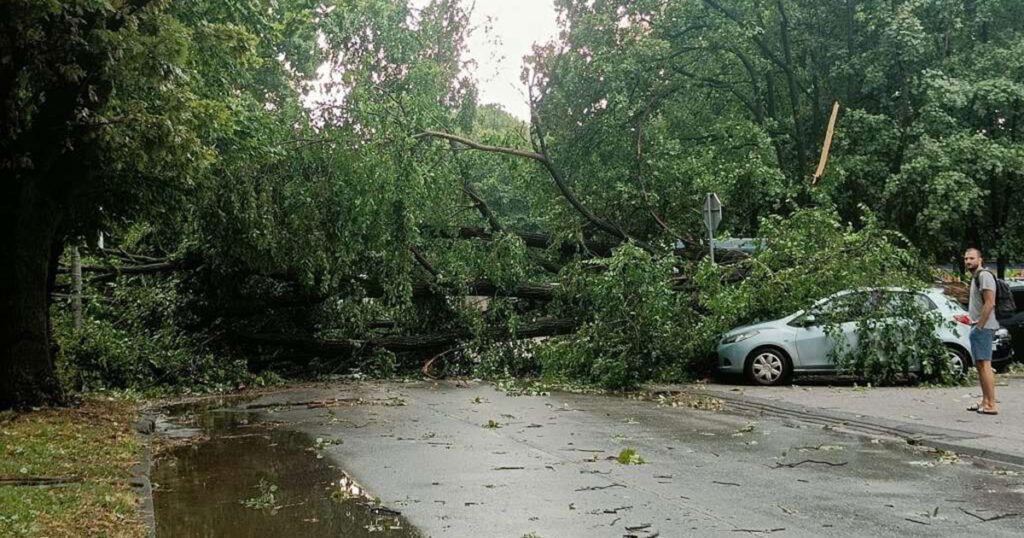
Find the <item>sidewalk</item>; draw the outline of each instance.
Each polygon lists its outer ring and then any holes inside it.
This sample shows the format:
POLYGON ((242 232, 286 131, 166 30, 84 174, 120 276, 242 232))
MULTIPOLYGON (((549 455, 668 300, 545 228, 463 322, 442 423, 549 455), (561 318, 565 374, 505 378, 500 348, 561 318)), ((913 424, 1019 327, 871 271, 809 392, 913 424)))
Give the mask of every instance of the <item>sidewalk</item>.
POLYGON ((1012 464, 1024 466, 1024 378, 997 376, 1000 415, 988 416, 966 411, 967 407, 980 399, 980 387, 930 388, 898 387, 873 388, 817 384, 779 387, 762 387, 724 384, 661 386, 654 389, 701 394, 725 400, 727 409, 741 412, 788 417, 867 435, 900 437, 912 443, 1012 464))

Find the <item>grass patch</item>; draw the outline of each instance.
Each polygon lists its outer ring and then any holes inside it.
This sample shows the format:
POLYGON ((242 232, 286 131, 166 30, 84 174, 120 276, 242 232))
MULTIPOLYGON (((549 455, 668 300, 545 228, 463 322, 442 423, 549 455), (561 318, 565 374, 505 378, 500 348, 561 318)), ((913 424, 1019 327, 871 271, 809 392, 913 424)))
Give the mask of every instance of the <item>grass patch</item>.
POLYGON ((75 407, 39 410, 27 413, 0 413, 0 536, 90 536, 131 537, 144 536, 147 530, 137 514, 137 498, 127 482, 139 448, 131 424, 136 418, 134 404, 128 401, 92 398, 75 407), (47 485, 11 485, 12 480, 57 479, 66 482, 47 485))

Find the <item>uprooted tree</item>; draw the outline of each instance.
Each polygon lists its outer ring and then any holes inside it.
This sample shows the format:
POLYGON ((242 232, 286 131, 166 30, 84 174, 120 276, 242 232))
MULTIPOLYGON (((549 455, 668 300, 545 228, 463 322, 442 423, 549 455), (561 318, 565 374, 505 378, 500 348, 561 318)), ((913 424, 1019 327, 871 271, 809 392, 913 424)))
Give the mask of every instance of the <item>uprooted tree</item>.
POLYGON ((249 370, 344 372, 408 356, 413 363, 460 353, 504 373, 536 373, 618 387, 654 377, 677 377, 704 369, 716 335, 734 324, 783 313, 839 288, 902 281, 922 276, 920 261, 943 261, 968 242, 981 244, 1004 260, 1021 253, 1019 179, 1023 33, 1020 2, 814 2, 558 1, 561 38, 537 47, 525 70, 533 116, 525 124, 492 105, 479 106, 462 65, 468 17, 455 0, 437 0, 420 9, 397 1, 245 3, 140 1, 43 3, 25 0, 1 7, 0 94, 4 113, 0 158, 4 226, 13 232, 4 244, 0 354, 0 407, 38 403, 58 397, 48 307, 67 293, 60 266, 65 245, 86 245, 86 324, 75 334, 59 302, 53 308, 67 383, 81 387, 187 382, 221 387, 249 370), (767 250, 712 266, 703 256, 699 201, 709 190, 720 194, 728 210, 724 233, 768 238, 767 250), (810 188, 810 169, 834 100, 844 103, 831 161, 820 187, 810 188), (504 344, 549 335, 544 343, 504 344), (93 243, 105 231, 104 249, 93 243))

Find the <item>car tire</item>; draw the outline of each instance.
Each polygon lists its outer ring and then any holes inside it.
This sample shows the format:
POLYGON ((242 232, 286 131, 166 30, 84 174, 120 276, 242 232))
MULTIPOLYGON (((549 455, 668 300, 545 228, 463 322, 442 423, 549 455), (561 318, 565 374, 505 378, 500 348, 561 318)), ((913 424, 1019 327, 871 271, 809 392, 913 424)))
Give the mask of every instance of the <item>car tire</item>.
POLYGON ((793 372, 792 362, 782 350, 772 347, 760 347, 751 352, 746 361, 744 370, 746 378, 754 384, 764 386, 774 386, 786 384, 791 380, 793 372))
POLYGON ((967 377, 969 369, 973 364, 965 351, 955 346, 947 345, 946 348, 951 369, 951 373, 958 379, 962 379, 967 377))

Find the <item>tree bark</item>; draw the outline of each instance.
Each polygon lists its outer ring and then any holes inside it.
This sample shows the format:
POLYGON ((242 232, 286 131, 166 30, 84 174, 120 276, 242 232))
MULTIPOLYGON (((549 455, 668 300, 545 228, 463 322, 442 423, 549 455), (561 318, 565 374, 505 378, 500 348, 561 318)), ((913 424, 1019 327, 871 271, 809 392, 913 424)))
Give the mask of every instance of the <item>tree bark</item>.
POLYGON ((803 178, 803 174, 807 172, 807 160, 806 141, 801 121, 799 116, 801 104, 799 87, 796 77, 789 36, 790 24, 782 0, 777 0, 776 4, 780 18, 780 34, 785 65, 783 70, 786 76, 787 85, 792 113, 794 140, 797 153, 797 178, 803 178))
POLYGON ((82 330, 82 297, 83 289, 81 255, 77 246, 73 250, 72 281, 72 312, 74 324, 74 328, 76 336, 81 334, 82 330))
MULTIPOLYGON (((56 374, 51 348, 51 332, 48 312, 49 294, 53 276, 51 272, 54 245, 60 243, 56 237, 59 219, 55 210, 39 200, 34 188, 27 182, 20 182, 20 192, 3 203, 2 225, 9 235, 0 244, 0 309, 0 409, 21 408, 62 402, 63 396, 56 374)), ((2 189, 9 194, 18 188, 2 189)))
MULTIPOLYGON (((557 245, 560 252, 566 255, 573 255, 588 252, 604 257, 610 256, 613 245, 591 241, 584 241, 583 243, 563 242, 557 245)), ((536 232, 517 232, 509 232, 519 237, 527 247, 542 249, 547 249, 556 244, 549 235, 536 232)), ((461 227, 458 232, 459 237, 465 239, 477 238, 487 241, 495 240, 494 235, 480 228, 466 227, 461 227)))

